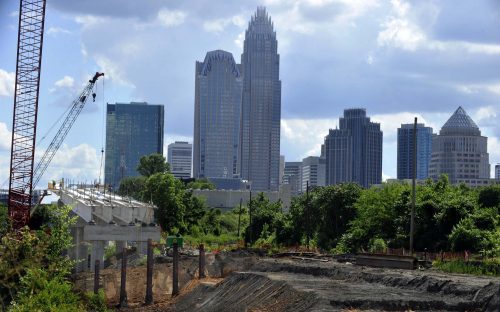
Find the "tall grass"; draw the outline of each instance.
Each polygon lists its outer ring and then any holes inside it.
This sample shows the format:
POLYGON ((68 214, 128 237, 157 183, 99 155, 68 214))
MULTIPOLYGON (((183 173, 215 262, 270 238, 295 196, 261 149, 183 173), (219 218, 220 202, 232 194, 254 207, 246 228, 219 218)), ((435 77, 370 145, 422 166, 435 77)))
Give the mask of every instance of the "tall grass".
POLYGON ((494 258, 490 259, 480 260, 466 261, 462 260, 444 261, 435 261, 432 266, 444 272, 457 273, 477 275, 500 276, 500 258, 494 258))

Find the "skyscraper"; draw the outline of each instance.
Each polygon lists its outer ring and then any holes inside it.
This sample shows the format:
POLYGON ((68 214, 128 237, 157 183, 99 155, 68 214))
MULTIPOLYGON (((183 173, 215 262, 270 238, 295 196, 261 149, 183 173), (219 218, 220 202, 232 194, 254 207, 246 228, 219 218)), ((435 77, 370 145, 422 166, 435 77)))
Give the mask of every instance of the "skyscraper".
MULTIPOLYGON (((397 179, 413 179, 413 132, 414 124, 402 124, 397 133, 397 179)), ((417 166, 416 179, 426 179, 428 176, 428 169, 431 157, 432 149, 432 142, 433 130, 431 127, 427 127, 423 124, 417 124, 417 155, 416 160, 417 166)))
POLYGON ((158 153, 163 154, 164 112, 164 105, 151 105, 144 102, 132 102, 129 104, 123 103, 107 104, 106 127, 105 173, 105 184, 110 185, 115 188, 119 186, 121 179, 127 177, 133 177, 139 175, 136 169, 141 157, 147 155, 154 153, 158 153))
POLYGON ((290 185, 290 189, 292 194, 295 195, 299 194, 301 190, 301 168, 302 162, 285 162, 284 172, 283 179, 283 184, 288 184, 290 185))
POLYGON ((438 179, 441 174, 447 174, 450 182, 454 184, 460 183, 464 183, 470 186, 475 186, 486 185, 490 183, 490 172, 489 155, 487 151, 487 137, 481 136, 481 132, 476 124, 468 115, 462 107, 459 107, 443 126, 440 131, 439 135, 433 136, 431 163, 429 169, 429 176, 434 179, 438 179))
POLYGON ((243 81, 240 72, 240 65, 236 64, 231 53, 220 50, 207 52, 204 62, 196 62, 195 85, 195 105, 193 167, 193 177, 198 178, 231 178, 239 176, 240 126, 242 91, 243 81))
POLYGON ((500 181, 500 164, 497 164, 495 167, 495 179, 498 181, 500 181))
POLYGON ((279 184, 280 129, 281 109, 281 82, 279 78, 279 56, 277 52, 277 44, 276 35, 271 20, 264 7, 259 7, 250 22, 245 34, 244 49, 241 62, 244 80, 243 87, 241 142, 241 174, 242 178, 250 181, 254 190, 278 190, 279 184))
POLYGON ((303 193, 306 192, 307 187, 307 183, 309 183, 309 187, 321 186, 325 186, 325 174, 326 170, 325 165, 325 158, 316 156, 310 156, 302 159, 301 170, 301 190, 303 193))
POLYGON ((176 141, 168 145, 168 155, 167 160, 170 166, 170 171, 174 177, 181 179, 186 179, 191 178, 192 156, 192 145, 187 142, 180 141, 176 141))
POLYGON ((381 183, 382 177, 382 142, 383 134, 380 128, 380 124, 371 122, 369 117, 366 117, 366 109, 346 109, 344 112, 344 117, 340 118, 339 129, 330 129, 328 134, 325 138, 326 178, 326 184, 330 185, 345 182, 355 182, 364 187, 381 183))

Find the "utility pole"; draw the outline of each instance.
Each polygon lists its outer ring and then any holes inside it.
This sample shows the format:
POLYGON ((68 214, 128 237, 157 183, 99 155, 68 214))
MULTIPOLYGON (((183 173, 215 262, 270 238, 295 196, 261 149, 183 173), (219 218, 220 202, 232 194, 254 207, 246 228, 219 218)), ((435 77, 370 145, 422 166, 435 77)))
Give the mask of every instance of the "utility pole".
POLYGON ((251 244, 252 242, 253 237, 252 220, 252 192, 250 189, 249 198, 249 240, 251 244))
POLYGON ((410 232, 410 254, 413 255, 414 247, 414 224, 415 212, 416 190, 416 177, 417 167, 416 169, 417 163, 416 159, 417 157, 417 116, 414 120, 413 135, 413 148, 412 171, 412 196, 411 209, 410 232))
POLYGON ((242 206, 242 198, 240 198, 239 213, 238 220, 237 235, 239 241, 240 233, 240 224, 241 220, 242 206))
POLYGON ((307 249, 309 249, 310 239, 310 227, 309 208, 309 181, 306 181, 306 199, 305 214, 304 212, 306 219, 306 241, 307 249))

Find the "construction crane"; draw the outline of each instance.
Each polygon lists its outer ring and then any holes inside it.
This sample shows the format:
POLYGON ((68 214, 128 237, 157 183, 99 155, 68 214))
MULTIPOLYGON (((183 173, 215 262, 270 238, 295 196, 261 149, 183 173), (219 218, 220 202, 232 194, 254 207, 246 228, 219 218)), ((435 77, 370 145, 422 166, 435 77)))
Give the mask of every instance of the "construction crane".
POLYGON ((95 99, 96 93, 91 93, 98 78, 105 74, 97 72, 78 97, 73 102, 70 110, 57 133, 34 170, 35 147, 41 63, 46 0, 20 0, 19 23, 14 106, 10 173, 8 206, 12 229, 17 230, 28 224, 33 203, 32 198, 32 192, 44 173, 84 106, 90 95, 95 99))
POLYGON ((36 132, 42 53, 46 0, 20 0, 18 38, 13 120, 9 185, 9 197, 8 202, 9 216, 14 230, 18 230, 29 222, 30 210, 32 203, 32 187, 36 132))
POLYGON ((35 168, 33 179, 33 190, 40 180, 57 151, 61 145, 76 119, 78 117, 90 95, 92 95, 94 102, 96 94, 92 92, 95 84, 99 77, 104 76, 104 73, 96 72, 92 79, 90 79, 87 85, 81 93, 73 102, 69 112, 49 146, 35 168))

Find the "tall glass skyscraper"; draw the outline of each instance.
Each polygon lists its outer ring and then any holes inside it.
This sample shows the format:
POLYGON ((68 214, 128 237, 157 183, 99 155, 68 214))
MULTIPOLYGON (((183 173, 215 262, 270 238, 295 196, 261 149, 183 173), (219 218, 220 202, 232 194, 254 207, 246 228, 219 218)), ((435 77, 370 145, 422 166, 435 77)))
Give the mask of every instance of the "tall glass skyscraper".
POLYGON ((489 155, 487 151, 487 137, 482 136, 479 128, 462 107, 459 107, 443 126, 440 131, 439 135, 433 137, 431 161, 429 169, 429 176, 434 179, 438 179, 441 174, 448 174, 449 181, 454 184, 464 183, 470 186, 478 186, 490 184, 490 172, 489 155))
POLYGON ((231 178, 239 176, 240 126, 243 80, 240 65, 236 64, 231 53, 220 50, 207 52, 204 62, 196 62, 195 85, 195 105, 193 167, 193 177, 198 178, 231 178))
POLYGON ((144 102, 132 102, 129 104, 123 103, 107 104, 106 129, 105 172, 105 184, 118 188, 122 178, 138 176, 136 169, 140 159, 143 156, 155 153, 163 154, 164 114, 164 105, 150 105, 144 102))
MULTIPOLYGON (((397 179, 413 179, 413 132, 414 124, 402 124, 397 133, 397 179)), ((430 162, 432 150, 432 142, 433 130, 431 127, 427 127, 423 124, 417 124, 417 155, 416 160, 417 166, 416 179, 426 179, 428 176, 428 170, 430 162)))
POLYGON ((243 87, 241 138, 241 174, 242 178, 250 181, 253 190, 269 190, 276 191, 279 187, 280 138, 281 100, 281 82, 279 78, 279 56, 277 52, 277 40, 272 21, 263 7, 259 7, 250 22, 245 34, 244 49, 241 62, 244 80, 243 87))
POLYGON ((368 187, 373 184, 380 184, 382 180, 382 142, 383 134, 380 128, 380 124, 371 122, 369 117, 366 117, 366 109, 346 109, 344 112, 344 117, 340 118, 339 129, 330 129, 328 134, 325 138, 326 178, 326 184, 329 185, 345 182, 355 182, 364 187, 368 187))

